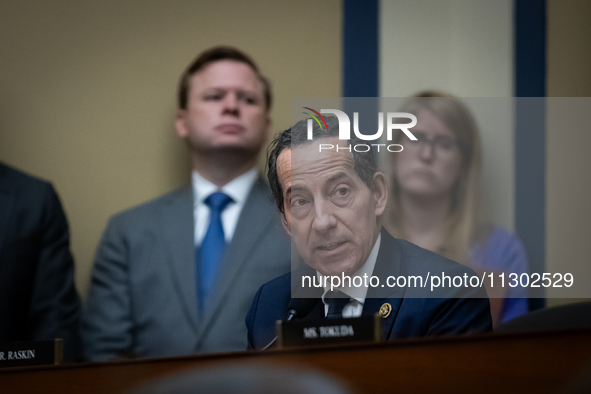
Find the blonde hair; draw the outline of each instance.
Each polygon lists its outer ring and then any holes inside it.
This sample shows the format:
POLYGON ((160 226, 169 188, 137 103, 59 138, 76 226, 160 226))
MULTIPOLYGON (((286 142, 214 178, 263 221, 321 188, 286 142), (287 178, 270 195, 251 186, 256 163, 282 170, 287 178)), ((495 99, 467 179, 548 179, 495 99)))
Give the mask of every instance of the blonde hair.
MULTIPOLYGON (((461 155, 461 169, 459 178, 452 190, 450 211, 446 224, 446 233, 440 254, 464 264, 468 263, 470 246, 479 241, 485 234, 487 228, 483 222, 481 213, 480 192, 480 178, 482 157, 480 139, 477 125, 471 113, 459 98, 443 92, 433 91, 423 91, 410 98, 403 105, 400 111, 414 113, 421 109, 426 109, 443 122, 448 129, 454 133, 461 155)), ((386 221, 386 227, 398 237, 405 238, 405 234, 400 197, 400 187, 393 176, 390 202, 390 212, 386 221)), ((395 155, 393 155, 392 165, 396 167, 395 155)))

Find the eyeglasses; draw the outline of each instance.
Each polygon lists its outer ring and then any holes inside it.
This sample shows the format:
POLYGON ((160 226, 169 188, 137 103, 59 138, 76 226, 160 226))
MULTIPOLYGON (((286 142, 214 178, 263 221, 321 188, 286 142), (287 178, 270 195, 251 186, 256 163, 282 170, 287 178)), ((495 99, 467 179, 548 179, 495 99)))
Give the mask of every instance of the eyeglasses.
POLYGON ((433 138, 428 138, 426 134, 422 132, 417 132, 413 131, 413 133, 417 139, 416 141, 414 140, 406 141, 403 147, 411 151, 419 151, 423 146, 428 145, 432 146, 433 150, 443 155, 452 153, 457 145, 455 139, 447 136, 440 135, 433 138))

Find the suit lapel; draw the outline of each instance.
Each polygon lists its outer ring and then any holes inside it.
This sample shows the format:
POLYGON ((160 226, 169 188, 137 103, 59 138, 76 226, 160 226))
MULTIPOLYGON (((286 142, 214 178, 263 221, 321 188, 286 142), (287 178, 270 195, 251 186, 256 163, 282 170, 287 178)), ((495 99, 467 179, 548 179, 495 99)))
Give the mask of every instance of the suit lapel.
POLYGON ((324 304, 320 298, 318 298, 316 303, 312 310, 310 312, 304 319, 305 320, 318 320, 325 319, 325 308, 324 304))
POLYGON ((211 314, 203 316, 201 322, 204 331, 209 329, 217 314, 221 312, 220 306, 230 295, 240 277, 240 273, 247 269, 248 261, 252 253, 261 243, 260 238, 270 231, 269 226, 273 225, 273 208, 270 201, 268 188, 262 178, 258 178, 251 191, 242 209, 234 234, 232 241, 223 257, 211 300, 212 304, 210 310, 211 314))
MULTIPOLYGON (((366 316, 376 314, 384 304, 390 304, 390 313, 383 319, 382 332, 383 341, 389 337, 404 295, 406 288, 392 287, 385 286, 386 287, 369 288, 367 297, 364 304, 362 315, 366 316)), ((399 277, 401 270, 401 251, 400 247, 394 238, 383 229, 381 233, 382 237, 380 248, 373 275, 379 277, 382 284, 390 276, 399 277)))
POLYGON ((192 191, 189 186, 172 196, 163 206, 162 210, 161 223, 165 240, 169 253, 169 267, 187 317, 197 335, 199 330, 197 310, 197 300, 195 266, 194 250, 193 201, 192 191))
MULTIPOLYGON (((309 288, 301 288, 302 281, 302 277, 305 276, 315 277, 317 275, 316 271, 308 266, 306 264, 304 268, 291 272, 291 284, 290 289, 296 289, 291 295, 291 299, 296 298, 315 298, 315 304, 307 315, 301 320, 317 320, 325 318, 325 309, 324 304, 321 299, 324 289, 315 287, 309 288)), ((287 305, 283 314, 282 319, 287 318, 287 305)))
POLYGON ((0 164, 0 254, 2 251, 2 247, 6 237, 6 233, 10 216, 14 202, 15 193, 13 189, 9 188, 6 172, 6 167, 0 164))

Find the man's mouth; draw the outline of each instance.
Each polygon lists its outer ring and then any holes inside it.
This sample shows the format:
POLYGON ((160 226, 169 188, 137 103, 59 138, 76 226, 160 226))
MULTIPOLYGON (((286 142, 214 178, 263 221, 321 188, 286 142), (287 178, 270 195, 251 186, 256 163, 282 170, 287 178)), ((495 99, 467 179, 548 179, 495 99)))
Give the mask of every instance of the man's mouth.
POLYGON ((342 242, 338 242, 330 243, 318 246, 317 249, 324 251, 331 251, 336 249, 340 246, 346 243, 346 241, 342 242))
POLYGON ((229 123, 225 124, 217 125, 216 130, 223 133, 234 134, 244 131, 244 127, 238 124, 230 124, 229 123))

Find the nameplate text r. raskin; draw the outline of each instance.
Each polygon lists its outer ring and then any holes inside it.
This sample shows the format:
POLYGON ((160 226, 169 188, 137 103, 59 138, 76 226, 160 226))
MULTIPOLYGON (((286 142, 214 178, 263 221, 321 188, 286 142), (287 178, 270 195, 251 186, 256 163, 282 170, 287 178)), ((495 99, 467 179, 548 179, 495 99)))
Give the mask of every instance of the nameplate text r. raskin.
POLYGON ((63 364, 63 342, 60 338, 54 340, 18 342, 0 343, 0 368, 31 366, 58 364, 63 364))

